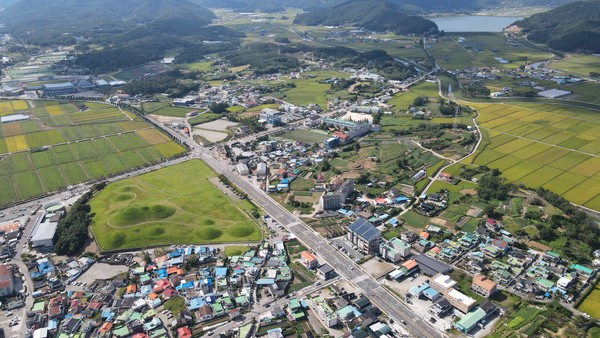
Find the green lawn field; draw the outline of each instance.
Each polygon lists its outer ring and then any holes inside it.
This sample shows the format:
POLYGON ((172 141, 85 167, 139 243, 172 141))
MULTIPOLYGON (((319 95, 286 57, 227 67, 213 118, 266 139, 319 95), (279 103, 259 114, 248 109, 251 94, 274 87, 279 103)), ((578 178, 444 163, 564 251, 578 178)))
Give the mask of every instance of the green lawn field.
POLYGON ((121 181, 109 185, 90 202, 94 216, 92 228, 95 238, 102 251, 109 251, 119 249, 147 247, 172 244, 223 243, 242 243, 259 241, 262 237, 260 229, 250 217, 248 211, 252 206, 246 201, 233 201, 211 183, 209 179, 217 177, 215 173, 200 160, 192 160, 187 162, 121 181))
POLYGON ((55 101, 0 101, 0 111, 9 114, 17 111, 38 118, 25 121, 0 124, 0 155, 3 159, 0 163, 0 173, 5 181, 1 188, 0 199, 0 206, 30 198, 89 180, 100 178, 135 167, 168 158, 184 151, 182 147, 157 131, 149 124, 140 120, 134 115, 130 116, 110 105, 94 103, 86 103, 88 109, 82 112, 78 107, 71 103, 59 103, 55 101), (58 115, 48 116, 48 109, 58 115), (44 146, 49 146, 46 151, 37 151, 44 146), (39 113, 42 108, 45 114, 39 113))

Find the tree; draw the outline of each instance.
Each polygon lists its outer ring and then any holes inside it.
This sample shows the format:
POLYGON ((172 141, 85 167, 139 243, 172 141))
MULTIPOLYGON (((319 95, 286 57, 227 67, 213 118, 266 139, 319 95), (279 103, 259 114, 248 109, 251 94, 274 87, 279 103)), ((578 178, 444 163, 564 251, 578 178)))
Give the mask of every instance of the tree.
POLYGON ((429 103, 429 99, 428 97, 420 96, 418 97, 416 97, 413 102, 413 106, 423 106, 429 103))
POLYGON ((506 200, 511 192, 514 191, 515 187, 514 185, 506 182, 503 178, 499 176, 499 172, 493 172, 483 175, 479 181, 479 187, 477 188, 479 197, 484 200, 487 201, 494 199, 502 201, 506 200))
POLYGON ((214 103, 209 106, 209 110, 213 113, 217 114, 221 114, 229 111, 228 110, 229 105, 227 103, 221 102, 223 103, 214 103))
POLYGON ((541 239, 545 241, 549 242, 555 239, 556 238, 556 234, 554 230, 551 227, 545 226, 539 230, 539 234, 538 234, 540 238, 541 239))

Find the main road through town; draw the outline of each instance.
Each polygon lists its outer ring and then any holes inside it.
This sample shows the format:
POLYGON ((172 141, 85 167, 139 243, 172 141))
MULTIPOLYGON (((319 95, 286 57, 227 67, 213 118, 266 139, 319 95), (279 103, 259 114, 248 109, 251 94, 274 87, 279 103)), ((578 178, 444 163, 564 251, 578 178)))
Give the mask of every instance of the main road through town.
POLYGON ((399 300, 391 291, 386 289, 371 276, 365 272, 348 257, 338 251, 324 238, 304 223, 297 217, 271 198, 257 186, 231 170, 226 161, 216 158, 205 148, 197 144, 191 137, 183 135, 173 130, 162 128, 158 122, 149 118, 149 120, 174 137, 189 145, 191 149, 191 157, 198 157, 202 159, 218 173, 226 176, 231 182, 248 195, 251 199, 291 232, 302 242, 314 251, 335 269, 337 273, 348 280, 354 285, 377 306, 391 318, 402 324, 417 337, 440 338, 444 336, 430 326, 425 320, 416 314, 399 300))
POLYGON ((275 201, 255 185, 228 168, 226 163, 213 157, 209 154, 203 153, 200 157, 217 172, 223 174, 235 185, 246 193, 255 202, 290 231, 302 242, 313 250, 336 270, 341 276, 346 278, 376 305, 390 317, 398 322, 404 322, 406 327, 415 335, 421 337, 442 337, 442 335, 426 323, 424 319, 417 315, 400 301, 394 294, 385 288, 372 277, 362 270, 348 257, 342 254, 327 242, 328 241, 275 201))

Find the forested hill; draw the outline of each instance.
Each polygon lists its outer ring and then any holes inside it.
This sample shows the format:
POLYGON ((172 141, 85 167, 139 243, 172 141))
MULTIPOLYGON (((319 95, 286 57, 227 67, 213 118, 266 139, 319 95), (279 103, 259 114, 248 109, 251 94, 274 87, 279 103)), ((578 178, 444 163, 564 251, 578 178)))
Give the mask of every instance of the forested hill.
POLYGON ((593 53, 600 53, 600 0, 576 2, 562 6, 546 12, 534 15, 516 23, 527 34, 529 39, 535 42, 544 43, 552 48, 563 51, 593 53))
MULTIPOLYGON (((433 11, 461 12, 497 8, 508 7, 512 8, 521 6, 532 7, 547 7, 552 8, 572 1, 574 0, 456 0, 452 1, 444 0, 389 0, 394 6, 403 11, 418 13, 433 11)), ((277 12, 285 10, 285 8, 301 8, 307 11, 312 11, 327 8, 341 4, 348 0, 304 0, 300 1, 296 0, 189 0, 210 8, 229 8, 237 11, 250 12, 257 10, 265 12, 277 12)))
POLYGON ((83 35, 123 33, 129 30, 141 27, 159 27, 165 33, 182 34, 193 34, 195 29, 203 27, 216 18, 211 11, 199 5, 186 0, 35 0, 22 0, 5 8, 0 14, 0 22, 6 24, 4 31, 18 35, 25 35, 35 39, 51 38, 57 36, 83 35), (182 25, 186 29, 179 29, 182 25))
POLYGON ((402 34, 421 34, 427 32, 433 32, 437 31, 436 23, 418 16, 414 16, 403 13, 387 1, 379 0, 374 1, 370 0, 359 0, 357 1, 350 1, 330 8, 297 15, 294 21, 297 24, 312 26, 319 25, 328 25, 333 26, 352 25, 375 31, 393 31, 402 34))

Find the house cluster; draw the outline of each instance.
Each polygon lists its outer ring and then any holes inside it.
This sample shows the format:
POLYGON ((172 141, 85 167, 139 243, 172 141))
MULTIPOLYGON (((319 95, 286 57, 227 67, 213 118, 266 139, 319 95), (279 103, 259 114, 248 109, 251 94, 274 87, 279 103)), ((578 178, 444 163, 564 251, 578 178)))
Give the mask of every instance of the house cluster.
POLYGON ((420 213, 426 216, 430 217, 434 216, 438 214, 443 210, 447 208, 449 196, 448 196, 447 192, 438 192, 440 193, 426 194, 420 194, 417 205, 415 210, 420 213))
POLYGON ((381 258, 397 264, 397 268, 387 275, 388 279, 401 282, 409 277, 412 281, 419 272, 432 277, 428 281, 412 288, 407 296, 419 297, 433 302, 428 312, 439 317, 453 312, 458 317, 462 318, 455 323, 456 329, 467 334, 497 310, 486 302, 478 305, 474 298, 465 295, 466 291, 488 298, 502 286, 525 297, 539 299, 557 297, 570 303, 596 277, 596 268, 579 264, 570 264, 563 260, 559 254, 552 251, 541 252, 518 249, 512 234, 504 229, 500 221, 488 217, 474 232, 460 232, 454 233, 440 227, 429 225, 419 234, 409 231, 403 232, 400 237, 381 242, 379 252, 381 258), (452 269, 450 263, 474 275, 469 290, 459 290, 457 282, 447 275, 452 269))

